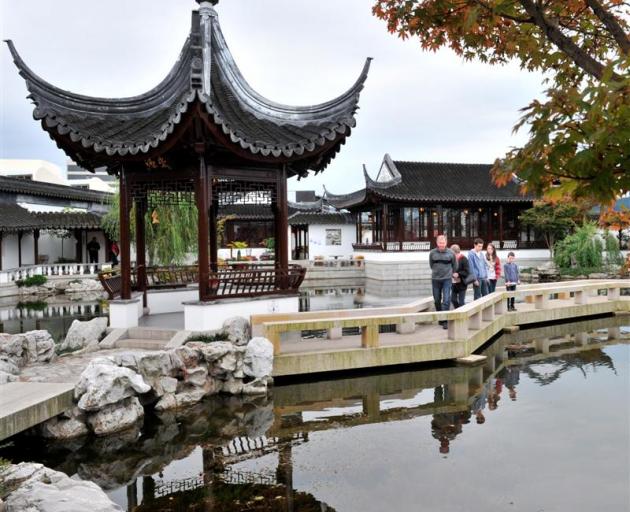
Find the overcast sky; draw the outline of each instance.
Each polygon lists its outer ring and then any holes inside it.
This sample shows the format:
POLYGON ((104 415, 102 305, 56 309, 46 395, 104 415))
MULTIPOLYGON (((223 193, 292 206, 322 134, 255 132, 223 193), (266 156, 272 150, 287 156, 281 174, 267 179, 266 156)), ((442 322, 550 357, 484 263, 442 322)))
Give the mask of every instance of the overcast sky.
MULTIPOLYGON (((325 101, 343 93, 356 79, 367 56, 374 58, 357 116, 357 126, 348 141, 324 173, 289 185, 289 189, 314 189, 320 193, 324 183, 331 192, 347 192, 363 186, 361 166, 364 162, 374 176, 386 151, 396 160, 489 163, 526 139, 526 133, 511 134, 521 108, 541 91, 541 76, 521 71, 516 64, 504 67, 494 67, 475 62, 465 62, 448 50, 432 53, 424 52, 417 41, 402 41, 387 32, 385 23, 371 16, 372 0, 222 0, 217 7, 224 35, 244 76, 257 91, 275 101, 291 104, 310 104, 325 101)), ((158 83, 172 67, 190 30, 190 12, 197 4, 191 0, 32 0, 26 1, 0 0, 1 39, 12 39, 28 66, 50 83, 71 91, 95 96, 120 97, 143 93, 158 83)), ((25 99, 26 89, 4 44, 1 54, 1 108, 0 157, 49 160, 65 168, 66 157, 32 118, 32 105, 25 99)))

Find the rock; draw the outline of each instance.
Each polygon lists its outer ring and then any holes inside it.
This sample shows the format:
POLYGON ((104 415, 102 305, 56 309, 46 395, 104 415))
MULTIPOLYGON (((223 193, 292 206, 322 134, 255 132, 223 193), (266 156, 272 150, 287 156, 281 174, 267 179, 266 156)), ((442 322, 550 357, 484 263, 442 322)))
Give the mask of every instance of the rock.
POLYGON ((6 512, 122 512, 121 508, 110 500, 102 489, 93 482, 68 477, 66 474, 52 470, 40 464, 22 463, 10 466, 0 474, 0 480, 6 489, 13 489, 6 498, 6 512))
POLYGON ((234 345, 229 342, 209 342, 211 343, 206 343, 199 347, 200 352, 202 353, 204 358, 208 363, 212 363, 222 358, 228 354, 234 352, 234 345))
POLYGON ((14 374, 5 372, 0 370, 0 385, 6 384, 10 382, 13 382, 18 381, 18 377, 14 374))
POLYGON ((205 385, 208 374, 207 368, 203 367, 197 367, 187 370, 186 375, 185 382, 198 387, 201 387, 205 385))
POLYGON ((95 292, 103 292, 103 288, 99 281, 92 279, 83 279, 79 280, 75 280, 68 282, 64 290, 66 294, 76 293, 95 292))
POLYGON ((101 340, 107 328, 108 320, 106 317, 98 317, 88 321, 84 321, 74 320, 71 325, 65 339, 60 346, 60 351, 74 351, 86 348, 91 349, 97 349, 99 341, 101 340))
POLYGON ((200 353, 196 350, 188 346, 184 345, 185 346, 178 347, 173 350, 174 352, 181 361, 186 368, 190 368, 194 367, 198 365, 200 360, 200 353))
POLYGON ((222 327, 222 331, 226 333, 230 341, 237 345, 246 345, 251 337, 251 330, 249 322, 245 318, 236 316, 225 320, 222 327))
POLYGON ((40 426, 40 433, 44 438, 51 439, 71 439, 85 435, 89 432, 85 422, 85 414, 77 407, 76 407, 56 417, 49 420, 40 426))
POLYGON ((162 411, 183 408, 200 402, 206 394, 206 390, 202 388, 193 388, 193 389, 183 392, 175 394, 167 394, 162 397, 155 406, 155 410, 162 411))
POLYGON ((256 337, 251 339, 246 348, 243 363, 244 363, 243 370, 246 375, 257 379, 271 375, 273 367, 273 355, 274 351, 273 344, 265 338, 261 337, 256 337))
POLYGON ((15 375, 19 375, 20 371, 19 367, 11 360, 6 356, 0 356, 0 371, 10 374, 15 375))
POLYGON ((177 379, 170 377, 162 377, 160 380, 160 386, 165 394, 172 394, 176 392, 178 383, 177 379))
POLYGON ((181 359, 172 349, 171 351, 158 351, 145 353, 136 357, 136 363, 137 371, 153 389, 157 396, 161 396, 166 392, 162 387, 162 381, 163 377, 174 377, 184 374, 186 369, 181 359))
POLYGON ((19 334, 12 335, 8 334, 0 334, 0 356, 5 356, 1 359, 9 361, 19 368, 31 363, 48 362, 52 361, 55 357, 55 343, 48 331, 42 330, 37 330, 19 334))
POLYGON ((108 405, 116 403, 126 398, 148 392, 151 388, 140 375, 130 369, 116 366, 113 360, 106 358, 97 358, 90 362, 81 375, 78 382, 75 386, 75 399, 78 399, 78 406, 85 411, 94 411, 108 405))
POLYGON ((267 393, 267 382, 265 378, 257 378, 250 382, 244 384, 242 390, 242 394, 247 395, 261 395, 267 393))
POLYGON ((115 404, 105 406, 96 412, 87 416, 87 422, 91 430, 97 435, 106 435, 122 431, 135 425, 144 415, 144 410, 137 397, 133 396, 115 404))
POLYGON ((229 378, 222 383, 221 391, 228 394, 237 395, 241 394, 243 390, 244 385, 242 379, 229 378))
POLYGON ((588 279, 608 279, 608 275, 605 273, 592 273, 588 275, 588 279))

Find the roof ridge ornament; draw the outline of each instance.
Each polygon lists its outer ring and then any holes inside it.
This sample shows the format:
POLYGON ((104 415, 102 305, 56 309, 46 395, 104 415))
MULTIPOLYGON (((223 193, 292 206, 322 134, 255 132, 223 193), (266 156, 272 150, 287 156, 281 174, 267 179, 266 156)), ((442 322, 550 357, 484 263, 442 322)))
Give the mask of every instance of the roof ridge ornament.
POLYGON ((218 16, 214 7, 218 2, 218 0, 205 0, 201 1, 197 0, 199 4, 200 25, 202 41, 202 59, 203 63, 202 74, 202 99, 206 101, 211 97, 211 77, 212 55, 212 35, 214 19, 218 16))

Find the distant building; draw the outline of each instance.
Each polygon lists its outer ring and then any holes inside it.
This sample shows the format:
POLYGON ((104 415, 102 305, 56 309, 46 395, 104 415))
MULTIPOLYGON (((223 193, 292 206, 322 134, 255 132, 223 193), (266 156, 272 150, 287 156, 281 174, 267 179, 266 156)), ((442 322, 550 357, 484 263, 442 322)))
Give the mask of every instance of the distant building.
POLYGON ((0 176, 5 176, 60 185, 66 185, 67 181, 64 177, 61 169, 53 163, 42 160, 18 159, 0 159, 0 176))
POLYGON ((118 182, 115 176, 107 174, 105 167, 96 168, 94 172, 90 172, 71 161, 67 163, 67 173, 68 185, 93 190, 97 190, 105 192, 115 192, 118 187, 118 182))

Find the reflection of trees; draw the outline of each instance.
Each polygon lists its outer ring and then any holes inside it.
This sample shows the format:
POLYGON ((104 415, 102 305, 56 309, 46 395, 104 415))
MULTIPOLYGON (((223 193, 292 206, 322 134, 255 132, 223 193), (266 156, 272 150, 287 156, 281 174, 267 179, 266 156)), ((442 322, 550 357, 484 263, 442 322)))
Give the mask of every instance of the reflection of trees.
POLYGON ((543 362, 529 363, 523 365, 522 370, 530 379, 542 386, 550 384, 558 379, 562 374, 575 368, 579 369, 586 379, 589 370, 595 370, 601 367, 608 368, 616 374, 617 373, 612 359, 601 348, 595 348, 591 350, 583 350, 576 353, 566 353, 559 357, 554 357, 544 358, 544 364, 553 366, 553 371, 543 373, 536 370, 536 366, 543 362))

